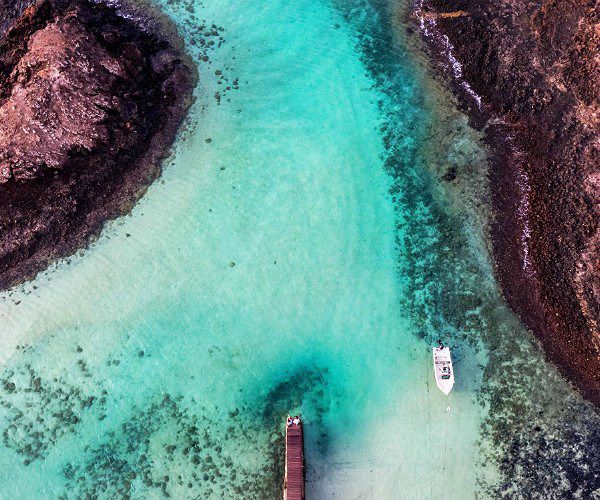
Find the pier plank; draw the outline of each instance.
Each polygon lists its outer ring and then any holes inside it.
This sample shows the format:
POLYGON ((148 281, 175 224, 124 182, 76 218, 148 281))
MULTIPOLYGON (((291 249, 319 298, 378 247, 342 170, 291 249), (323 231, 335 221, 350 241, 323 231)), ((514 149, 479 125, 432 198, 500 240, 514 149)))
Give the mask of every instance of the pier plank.
POLYGON ((284 500, 304 500, 304 467, 303 444, 303 429, 302 422, 299 424, 294 424, 286 426, 286 457, 284 487, 284 500))

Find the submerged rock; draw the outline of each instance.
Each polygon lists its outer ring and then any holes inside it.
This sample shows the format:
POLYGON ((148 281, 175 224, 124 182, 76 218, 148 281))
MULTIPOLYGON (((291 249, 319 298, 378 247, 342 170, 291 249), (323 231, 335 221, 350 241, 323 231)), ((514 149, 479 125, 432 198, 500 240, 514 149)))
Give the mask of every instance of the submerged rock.
POLYGON ((41 0, 26 7, 20 4, 9 8, 0 1, 0 12, 8 12, 0 33, 0 235, 0 287, 7 287, 43 269, 52 259, 69 254, 100 230, 104 221, 127 211, 160 172, 160 165, 192 100, 191 94, 196 78, 195 68, 183 50, 181 41, 171 31, 161 30, 167 21, 152 22, 152 32, 146 30, 134 16, 124 16, 113 7, 88 1, 41 0))

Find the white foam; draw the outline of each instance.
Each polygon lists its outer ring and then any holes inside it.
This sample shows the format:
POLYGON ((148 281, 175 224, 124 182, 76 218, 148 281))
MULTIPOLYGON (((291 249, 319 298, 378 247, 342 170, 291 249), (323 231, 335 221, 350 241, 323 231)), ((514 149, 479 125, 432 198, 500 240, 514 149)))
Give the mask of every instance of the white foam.
POLYGON ((447 36, 441 33, 437 28, 437 24, 435 18, 431 17, 426 17, 422 14, 423 0, 415 0, 414 7, 414 11, 419 20, 420 31, 424 37, 434 42, 434 45, 441 47, 440 54, 444 59, 448 61, 454 79, 458 81, 467 94, 474 100, 478 107, 479 111, 483 111, 481 97, 475 92, 469 83, 463 77, 463 66, 454 54, 454 47, 447 36))

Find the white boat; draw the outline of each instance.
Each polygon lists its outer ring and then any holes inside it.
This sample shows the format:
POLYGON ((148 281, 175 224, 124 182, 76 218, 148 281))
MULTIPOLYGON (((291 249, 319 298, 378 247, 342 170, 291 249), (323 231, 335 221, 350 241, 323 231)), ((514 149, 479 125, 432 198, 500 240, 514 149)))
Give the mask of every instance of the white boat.
POLYGON ((436 383, 439 389, 446 395, 448 395, 454 384, 454 375, 450 351, 451 350, 447 347, 440 345, 440 347, 433 347, 433 353, 434 371, 436 383))

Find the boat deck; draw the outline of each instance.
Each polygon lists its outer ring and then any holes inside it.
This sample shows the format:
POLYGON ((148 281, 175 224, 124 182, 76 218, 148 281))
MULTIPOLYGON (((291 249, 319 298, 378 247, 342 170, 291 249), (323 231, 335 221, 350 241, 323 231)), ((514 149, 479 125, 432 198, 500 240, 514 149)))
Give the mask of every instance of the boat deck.
POLYGON ((304 500, 304 468, 303 445, 303 430, 302 423, 297 425, 293 424, 286 427, 286 457, 284 487, 284 500, 304 500))

